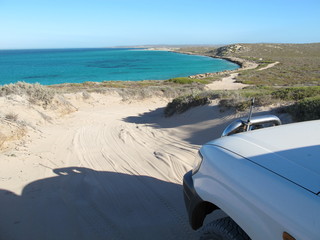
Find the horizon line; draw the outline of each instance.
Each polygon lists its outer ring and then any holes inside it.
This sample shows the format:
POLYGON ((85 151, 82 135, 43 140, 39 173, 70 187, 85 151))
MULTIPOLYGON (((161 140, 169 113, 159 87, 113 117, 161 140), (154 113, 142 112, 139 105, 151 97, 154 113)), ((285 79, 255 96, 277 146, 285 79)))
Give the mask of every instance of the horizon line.
POLYGON ((0 48, 0 51, 13 50, 53 50, 74 49, 106 49, 111 48, 109 49, 116 48, 148 48, 159 47, 157 48, 164 47, 203 47, 205 46, 218 47, 230 45, 241 44, 294 44, 301 44, 299 45, 308 44, 316 44, 320 43, 320 41, 318 42, 307 42, 303 43, 281 42, 282 43, 276 42, 264 42, 248 43, 244 43, 238 42, 240 43, 219 44, 150 44, 132 45, 128 45, 97 47, 56 47, 46 48, 48 47, 42 48, 8 48, 4 49, 0 48))

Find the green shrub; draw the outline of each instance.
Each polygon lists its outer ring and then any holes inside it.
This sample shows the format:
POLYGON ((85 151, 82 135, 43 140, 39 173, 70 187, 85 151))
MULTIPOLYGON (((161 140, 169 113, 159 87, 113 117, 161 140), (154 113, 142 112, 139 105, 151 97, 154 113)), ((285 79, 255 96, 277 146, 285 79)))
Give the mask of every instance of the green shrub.
POLYGON ((225 99, 221 99, 219 102, 219 105, 220 107, 228 109, 233 108, 240 112, 243 111, 250 109, 251 102, 248 100, 242 100, 235 98, 229 98, 225 99))
POLYGON ((197 94, 199 95, 195 95, 191 94, 193 95, 188 95, 179 97, 172 100, 172 102, 168 103, 164 111, 165 116, 167 117, 171 116, 176 113, 182 113, 192 107, 203 105, 210 103, 210 99, 209 96, 205 95, 197 94))
POLYGON ((190 84, 195 83, 208 84, 209 82, 209 81, 202 79, 195 79, 187 77, 180 77, 176 78, 173 78, 165 81, 168 82, 179 84, 190 84))
POLYGON ((309 98, 302 100, 301 100, 294 104, 288 107, 287 108, 287 112, 290 113, 295 121, 303 121, 320 119, 320 96, 316 96, 316 97, 309 98))
POLYGON ((276 98, 284 100, 292 100, 296 101, 311 97, 317 96, 320 95, 320 86, 314 86, 310 87, 299 87, 285 88, 277 90, 271 94, 275 98, 276 98))
POLYGON ((180 78, 175 78, 167 80, 167 82, 175 83, 180 84, 191 84, 193 81, 193 79, 186 77, 178 77, 180 78))

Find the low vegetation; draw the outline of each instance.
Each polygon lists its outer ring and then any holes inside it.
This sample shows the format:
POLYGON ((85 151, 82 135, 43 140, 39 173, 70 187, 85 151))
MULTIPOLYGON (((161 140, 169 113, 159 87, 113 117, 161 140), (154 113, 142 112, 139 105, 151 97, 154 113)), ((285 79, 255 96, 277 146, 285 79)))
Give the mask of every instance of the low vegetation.
POLYGON ((244 50, 233 55, 235 56, 247 59, 261 64, 262 61, 274 62, 278 62, 280 63, 271 68, 261 71, 255 71, 249 70, 241 73, 238 80, 244 83, 259 85, 280 86, 312 85, 320 85, 320 43, 316 44, 253 44, 243 45, 244 50))
POLYGON ((271 68, 260 71, 253 69, 239 72, 238 82, 255 85, 279 86, 316 85, 320 85, 320 43, 313 43, 311 44, 237 44, 225 46, 218 48, 200 47, 184 48, 179 51, 195 54, 202 54, 210 56, 223 58, 236 57, 257 63, 259 65, 258 69, 266 66, 271 63, 278 62, 280 63, 271 68))
POLYGON ((292 115, 295 121, 299 121, 320 119, 320 86, 314 86, 312 87, 295 87, 279 89, 267 87, 265 88, 254 88, 244 89, 240 91, 207 91, 199 93, 196 96, 190 95, 183 96, 175 99, 166 106, 165 113, 166 116, 171 116, 176 113, 181 113, 192 107, 209 103, 215 99, 219 99, 219 104, 222 111, 229 109, 234 109, 237 111, 247 111, 250 106, 250 99, 255 97, 255 106, 262 106, 279 105, 281 102, 285 107, 281 110, 292 115))
POLYGON ((18 114, 11 112, 2 117, 0 117, 0 150, 2 150, 6 148, 7 147, 7 143, 12 141, 21 139, 22 138, 26 135, 27 131, 27 130, 26 126, 24 122, 19 120, 18 118, 18 114))
POLYGON ((290 113, 295 121, 300 121, 313 120, 320 119, 320 96, 314 96, 316 97, 312 97, 301 100, 292 105, 285 108, 286 112, 290 113))
POLYGON ((0 91, 0 96, 16 95, 21 96, 25 95, 29 98, 29 102, 35 104, 42 104, 44 107, 51 103, 54 97, 55 93, 53 90, 45 86, 41 85, 37 83, 35 84, 31 84, 23 82, 19 82, 14 84, 9 84, 1 86, 0 91))
POLYGON ((75 83, 70 83, 55 85, 47 86, 51 89, 58 93, 64 93, 83 92, 87 95, 91 93, 98 93, 105 94, 117 92, 124 100, 137 99, 141 99, 155 96, 167 98, 175 98, 187 94, 191 94, 195 92, 203 91, 208 81, 200 79, 193 79, 186 77, 184 78, 178 78, 161 81, 157 80, 153 81, 115 81, 97 82, 75 83))
POLYGON ((165 117, 169 117, 176 113, 182 113, 186 111, 192 107, 204 105, 210 103, 210 100, 214 97, 208 93, 206 95, 203 91, 203 93, 197 94, 184 95, 174 99, 169 103, 168 104, 164 111, 165 117))
POLYGON ((278 98, 278 99, 290 101, 295 100, 293 101, 304 100, 302 99, 318 96, 320 96, 320 86, 311 86, 309 87, 298 87, 286 88, 282 88, 273 92, 272 93, 272 97, 278 98))
POLYGON ((20 115, 19 108, 21 106, 25 106, 29 110, 26 112, 35 112, 40 122, 43 120, 49 122, 51 121, 51 117, 45 114, 46 110, 52 110, 57 112, 57 115, 62 116, 64 111, 69 111, 72 106, 63 105, 63 99, 61 96, 57 96, 55 91, 49 87, 38 84, 30 84, 23 82, 19 82, 17 83, 0 86, 0 97, 4 98, 0 100, 4 103, 9 103, 9 107, 3 106, 0 112, 0 151, 8 148, 12 142, 20 140, 24 138, 29 128, 32 129, 36 129, 35 126, 25 113, 20 115))
POLYGON ((175 78, 167 80, 166 81, 166 82, 180 84, 191 84, 195 83, 206 84, 210 83, 210 81, 206 79, 195 79, 187 77, 178 77, 180 78, 175 78))
MULTIPOLYGON (((228 92, 223 94, 219 93, 220 103, 221 109, 230 108, 234 108, 238 111, 242 111, 248 109, 249 105, 249 99, 255 96, 255 104, 259 106, 264 106, 281 103, 285 106, 282 110, 291 114, 295 121, 299 121, 315 119, 320 119, 319 107, 320 105, 320 43, 312 44, 238 44, 214 48, 206 47, 192 47, 179 50, 191 54, 202 54, 214 57, 227 58, 240 58, 258 64, 257 69, 240 70, 237 78, 237 82, 248 84, 252 86, 241 90, 228 92), (262 69, 275 62, 279 62, 271 68, 262 69)), ((191 107, 192 103, 187 103, 191 107)))

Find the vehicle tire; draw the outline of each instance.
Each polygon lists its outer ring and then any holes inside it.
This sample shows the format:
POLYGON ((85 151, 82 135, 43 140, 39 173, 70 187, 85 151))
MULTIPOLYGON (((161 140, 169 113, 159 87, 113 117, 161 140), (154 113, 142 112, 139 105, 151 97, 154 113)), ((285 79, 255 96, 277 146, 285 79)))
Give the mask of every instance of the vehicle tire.
POLYGON ((200 240, 250 240, 249 236, 229 217, 227 217, 212 222, 204 226, 201 232, 201 235, 200 240))

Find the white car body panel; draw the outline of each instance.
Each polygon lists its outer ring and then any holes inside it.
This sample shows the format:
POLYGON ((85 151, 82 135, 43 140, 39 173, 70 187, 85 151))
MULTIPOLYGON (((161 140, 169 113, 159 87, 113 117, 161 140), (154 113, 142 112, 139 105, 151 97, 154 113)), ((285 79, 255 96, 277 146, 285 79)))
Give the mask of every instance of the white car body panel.
POLYGON ((310 240, 320 240, 320 198, 318 194, 320 189, 320 137, 320 120, 305 123, 291 124, 227 136, 210 142, 202 147, 200 151, 203 156, 204 160, 198 172, 192 176, 195 188, 199 196, 205 201, 215 204, 239 224, 242 229, 254 240, 273 240, 282 239, 283 232, 287 232, 297 239, 310 240))
POLYGON ((301 123, 291 124, 243 133, 236 134, 225 138, 221 138, 207 144, 220 146, 238 154, 243 157, 249 159, 266 168, 300 185, 317 194, 320 192, 320 121, 310 121, 301 123))

